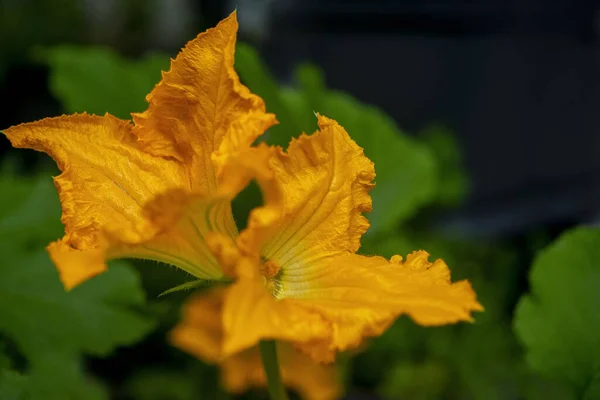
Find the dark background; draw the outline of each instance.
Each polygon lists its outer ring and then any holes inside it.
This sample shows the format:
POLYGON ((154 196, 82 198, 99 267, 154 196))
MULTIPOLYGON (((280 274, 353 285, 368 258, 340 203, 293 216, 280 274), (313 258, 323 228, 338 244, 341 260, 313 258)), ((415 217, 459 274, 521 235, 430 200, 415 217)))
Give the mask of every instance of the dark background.
MULTIPOLYGON (((465 205, 439 218, 437 227, 471 236, 503 236, 516 234, 534 226, 593 222, 600 212, 600 187, 596 178, 600 168, 599 149, 600 59, 600 4, 595 1, 380 1, 327 1, 305 0, 220 2, 216 1, 123 1, 4 1, 0 1, 5 19, 11 13, 34 16, 33 21, 3 21, 2 46, 4 77, 0 84, 3 105, 0 117, 0 127, 60 113, 59 107, 46 89, 47 67, 31 62, 30 50, 36 46, 60 43, 105 44, 133 57, 156 48, 174 54, 183 43, 205 27, 213 25, 237 6, 240 20, 240 38, 256 45, 281 82, 288 80, 293 67, 302 61, 312 61, 324 69, 329 87, 343 90, 388 112, 406 131, 416 131, 431 121, 441 122, 456 132, 471 180, 471 192, 465 205)), ((9 143, 1 141, 3 154, 9 143)))

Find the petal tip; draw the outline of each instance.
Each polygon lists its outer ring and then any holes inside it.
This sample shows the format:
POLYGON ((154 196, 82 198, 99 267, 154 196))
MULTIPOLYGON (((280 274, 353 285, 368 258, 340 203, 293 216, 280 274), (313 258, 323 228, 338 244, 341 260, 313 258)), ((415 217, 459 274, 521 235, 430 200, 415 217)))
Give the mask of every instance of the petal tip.
POLYGON ((106 267, 103 250, 98 249, 83 251, 77 250, 68 245, 63 238, 57 241, 50 243, 46 248, 50 256, 58 271, 60 279, 67 291, 68 291, 89 279, 105 271, 106 267))

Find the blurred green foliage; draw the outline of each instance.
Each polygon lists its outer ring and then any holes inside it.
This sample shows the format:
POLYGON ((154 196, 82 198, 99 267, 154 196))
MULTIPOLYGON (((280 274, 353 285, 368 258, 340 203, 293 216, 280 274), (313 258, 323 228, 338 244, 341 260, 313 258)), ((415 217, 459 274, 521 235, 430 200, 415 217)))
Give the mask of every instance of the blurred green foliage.
POLYGON ((28 53, 23 49, 28 49, 34 44, 49 44, 80 37, 85 30, 85 20, 78 0, 48 0, 24 1, 0 0, 0 83, 6 69, 12 64, 24 63, 28 53))
POLYGON ((420 131, 418 136, 428 147, 433 154, 438 166, 435 183, 436 193, 436 197, 435 202, 443 206, 455 206, 460 204, 464 199, 468 193, 469 185, 468 179, 461 155, 462 154, 452 132, 447 127, 437 124, 432 124, 420 131))
POLYGON ((537 256, 530 272, 531 293, 523 296, 519 303, 515 315, 515 330, 526 347, 528 361, 534 369, 545 375, 563 380, 573 387, 580 399, 600 399, 600 313, 598 309, 600 302, 600 231, 595 228, 577 228, 564 234, 537 256))
POLYGON ((156 54, 147 56, 139 61, 132 61, 121 57, 110 49, 98 48, 86 48, 70 46, 61 46, 39 51, 39 57, 51 67, 49 86, 53 94, 60 99, 67 113, 77 113, 86 112, 103 116, 107 111, 120 118, 129 119, 132 112, 143 112, 146 107, 145 97, 161 78, 160 70, 168 70, 169 64, 168 57, 156 54))
POLYGON ((521 266, 516 253, 511 247, 481 242, 460 241, 437 236, 427 231, 408 229, 384 241, 373 241, 366 244, 368 252, 389 256, 396 253, 403 254, 419 248, 426 248, 434 258, 443 258, 451 268, 453 279, 469 279, 486 311, 476 314, 474 323, 442 327, 433 329, 417 326, 407 319, 398 320, 384 335, 372 341, 366 351, 354 358, 355 380, 366 386, 375 387, 390 400, 399 398, 424 399, 572 399, 570 392, 556 383, 538 377, 525 365, 521 349, 511 330, 512 306, 517 297, 521 266), (398 373, 412 368, 413 379, 398 379, 398 373), (428 385, 427 391, 420 391, 423 385, 428 385))
POLYGON ((46 244, 60 236, 61 230, 59 219, 60 209, 56 192, 48 176, 31 179, 3 176, 0 180, 0 189, 3 193, 0 210, 0 253, 3 257, 3 266, 0 270, 0 337, 12 352, 4 354, 0 376, 0 398, 29 399, 104 399, 108 397, 103 388, 84 373, 82 355, 108 356, 118 346, 129 345, 138 341, 154 327, 153 317, 141 310, 145 300, 137 275, 133 270, 122 263, 114 263, 109 272, 66 293, 59 280, 57 272, 44 249, 46 244))
MULTIPOLYGON (((454 279, 470 279, 486 311, 477 315, 474 323, 432 329, 417 326, 406 318, 400 319, 382 336, 372 340, 363 352, 344 356, 343 374, 350 392, 354 388, 374 391, 386 399, 573 399, 570 389, 534 374, 524 361, 523 352, 512 331, 512 310, 521 292, 523 261, 512 246, 452 239, 433 233, 427 222, 431 213, 460 204, 469 189, 458 143, 449 129, 433 123, 414 136, 402 131, 390 117, 375 107, 363 104, 347 94, 327 89, 321 70, 306 64, 296 68, 292 85, 280 86, 251 46, 238 45, 235 65, 244 83, 265 99, 268 110, 277 114, 280 124, 270 129, 263 140, 286 147, 291 138, 316 129, 315 111, 338 120, 375 163, 377 175, 373 196, 374 210, 369 216, 372 227, 364 239, 362 253, 389 256, 423 248, 450 264, 454 279)), ((148 400, 232 397, 218 390, 218 371, 168 346, 165 334, 178 319, 178 309, 186 293, 179 292, 145 304, 137 273, 125 264, 112 265, 110 271, 65 294, 55 271, 42 247, 61 236, 58 201, 48 175, 35 179, 11 176, 8 166, 0 180, 0 189, 9 195, 0 197, 0 245, 6 266, 0 272, 0 399, 96 399, 111 398, 148 400), (95 378, 84 371, 89 363, 109 366, 97 369, 95 378), (115 353, 116 346, 130 346, 127 354, 115 353), (139 341, 155 328, 153 335, 139 341)), ((580 249, 578 275, 572 279, 562 267, 578 248, 581 238, 571 235, 567 252, 558 244, 537 260, 532 277, 533 296, 522 301, 516 325, 534 367, 552 377, 566 379, 581 388, 581 375, 594 379, 591 358, 599 355, 592 329, 584 333, 583 321, 596 321, 590 313, 596 299, 585 279, 593 269, 591 245, 580 249), (556 332, 555 338, 570 338, 564 350, 582 357, 569 360, 567 354, 555 354, 547 332, 556 332), (578 328, 574 333, 560 329, 563 318, 578 328), (561 292, 556 282, 568 282, 566 292, 561 292), (547 289, 555 289, 563 295, 555 299, 547 289), (567 314, 574 306, 581 307, 581 313, 567 314), (589 340, 578 344, 579 336, 589 340), (535 271, 547 268, 550 274, 535 271)), ((144 98, 168 66, 168 56, 155 55, 139 61, 126 60, 109 50, 63 46, 38 52, 51 71, 49 86, 67 112, 111 113, 123 118, 145 109, 144 98)), ((153 297, 187 279, 180 271, 150 262, 135 262, 144 289, 153 297)), ((260 192, 253 184, 233 203, 238 222, 260 201, 260 192)), ((546 244, 546 237, 532 241, 532 251, 546 244)), ((249 393, 241 398, 261 398, 262 394, 249 393)))

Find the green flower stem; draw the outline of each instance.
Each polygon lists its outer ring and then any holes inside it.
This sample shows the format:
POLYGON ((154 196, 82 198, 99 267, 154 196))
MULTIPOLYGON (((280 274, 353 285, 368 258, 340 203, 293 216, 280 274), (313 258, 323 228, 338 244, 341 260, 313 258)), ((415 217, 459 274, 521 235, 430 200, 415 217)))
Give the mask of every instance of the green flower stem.
POLYGON ((273 339, 269 341, 261 341, 259 345, 263 366, 266 374, 269 392, 271 400, 289 400, 282 382, 278 360, 277 356, 276 343, 273 339))

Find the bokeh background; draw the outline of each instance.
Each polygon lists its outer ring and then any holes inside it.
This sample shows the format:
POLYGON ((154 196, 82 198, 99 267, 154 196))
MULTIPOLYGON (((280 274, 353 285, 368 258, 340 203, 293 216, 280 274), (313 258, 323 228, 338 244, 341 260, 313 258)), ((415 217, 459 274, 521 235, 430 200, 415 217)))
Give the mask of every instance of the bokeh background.
MULTIPOLYGON (((421 328, 404 318, 358 353, 343 355, 338 364, 348 399, 575 399, 570 387, 533 371, 525 361, 525 352, 513 328, 514 311, 520 297, 528 291, 528 274, 536 253, 570 227, 595 223, 600 215, 599 149, 600 103, 600 7, 595 1, 426 1, 240 0, 236 1, 146 0, 0 0, 0 129, 46 117, 75 112, 112 113, 122 118, 145 109, 144 99, 183 44, 237 8, 240 27, 236 66, 243 82, 266 100, 267 109, 278 114, 281 125, 268 131, 267 142, 285 145, 293 135, 316 129, 313 110, 338 119, 375 162, 378 177, 374 197, 373 227, 363 239, 363 253, 389 256, 423 248, 448 262, 456 279, 470 278, 486 310, 471 324, 432 329, 421 328)), ((99 282, 89 288, 100 301, 128 289, 133 295, 123 303, 122 327, 104 334, 107 310, 97 310, 93 300, 75 322, 68 317, 80 299, 64 297, 61 309, 35 297, 54 298, 61 289, 42 247, 61 236, 60 211, 50 177, 57 174, 52 161, 43 154, 11 148, 7 140, 0 139, 0 234, 5 263, 15 270, 1 279, 24 292, 0 297, 0 311, 32 315, 13 324, 0 322, 0 364, 13 372, 0 378, 0 394, 17 399, 24 381, 44 388, 45 398, 173 400, 237 397, 219 391, 217 370, 167 345, 165 335, 177 320, 186 291, 158 298, 160 293, 190 279, 173 268, 138 261, 116 267, 105 283, 112 293, 103 293, 99 282), (78 323, 83 333, 98 336, 71 347, 78 323), (21 298, 30 303, 27 311, 14 304, 21 298), (36 337, 31 332, 36 320, 43 323, 36 337), (52 282, 49 288, 37 283, 41 276, 52 282), (17 274, 32 267, 30 279, 17 274)), ((234 205, 239 222, 260 199, 252 187, 234 205)), ((236 396, 248 399, 267 398, 258 390, 236 396)))

